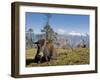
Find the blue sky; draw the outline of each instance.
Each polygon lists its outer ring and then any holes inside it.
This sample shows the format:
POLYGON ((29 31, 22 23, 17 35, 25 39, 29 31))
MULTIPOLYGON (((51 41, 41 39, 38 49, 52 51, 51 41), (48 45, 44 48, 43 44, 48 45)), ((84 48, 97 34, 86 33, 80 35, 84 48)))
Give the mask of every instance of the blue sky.
MULTIPOLYGON (((59 34, 63 34, 74 33, 78 33, 76 34, 83 33, 81 34, 85 33, 89 34, 89 15, 82 15, 68 14, 51 14, 50 23, 49 23, 53 29, 53 30, 59 34)), ((47 18, 45 14, 43 13, 38 13, 26 12, 26 16, 25 14, 26 18, 26 27, 27 29, 31 28, 34 29, 34 33, 37 34, 37 33, 41 33, 41 28, 42 30, 45 24, 46 24, 47 18)))

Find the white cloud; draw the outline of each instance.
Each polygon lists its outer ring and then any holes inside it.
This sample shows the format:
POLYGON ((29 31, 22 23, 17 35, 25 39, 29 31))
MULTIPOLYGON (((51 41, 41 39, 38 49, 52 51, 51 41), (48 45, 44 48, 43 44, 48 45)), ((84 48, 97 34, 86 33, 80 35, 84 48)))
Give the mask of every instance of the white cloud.
POLYGON ((60 34, 65 34, 67 32, 63 29, 59 29, 56 31, 60 34))
POLYGON ((81 33, 73 31, 67 34, 70 34, 68 35, 79 36, 88 36, 84 33, 81 33))

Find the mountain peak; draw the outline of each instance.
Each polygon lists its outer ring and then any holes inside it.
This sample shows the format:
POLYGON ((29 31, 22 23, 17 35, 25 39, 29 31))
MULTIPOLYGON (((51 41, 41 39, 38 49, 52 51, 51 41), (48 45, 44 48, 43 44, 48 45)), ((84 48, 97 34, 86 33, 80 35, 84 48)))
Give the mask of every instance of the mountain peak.
POLYGON ((68 35, 77 36, 88 36, 84 33, 75 32, 71 32, 67 34, 70 34, 68 35))

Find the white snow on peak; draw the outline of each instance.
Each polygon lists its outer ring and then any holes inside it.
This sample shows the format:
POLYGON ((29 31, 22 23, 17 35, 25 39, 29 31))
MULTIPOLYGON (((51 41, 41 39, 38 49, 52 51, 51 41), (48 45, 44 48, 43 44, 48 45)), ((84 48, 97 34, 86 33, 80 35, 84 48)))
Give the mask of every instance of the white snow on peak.
POLYGON ((71 32, 70 32, 67 34, 74 36, 88 36, 84 33, 81 33, 73 31, 71 32))

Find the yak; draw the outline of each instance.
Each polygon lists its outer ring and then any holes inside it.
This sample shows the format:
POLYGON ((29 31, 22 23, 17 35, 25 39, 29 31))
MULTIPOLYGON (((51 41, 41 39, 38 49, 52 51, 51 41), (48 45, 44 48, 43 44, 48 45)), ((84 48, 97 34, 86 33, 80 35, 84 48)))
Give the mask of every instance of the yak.
POLYGON ((35 62, 39 63, 43 61, 47 61, 47 62, 51 60, 57 59, 57 52, 52 42, 48 40, 42 39, 41 39, 36 42, 34 43, 37 44, 37 52, 35 56, 35 62))

